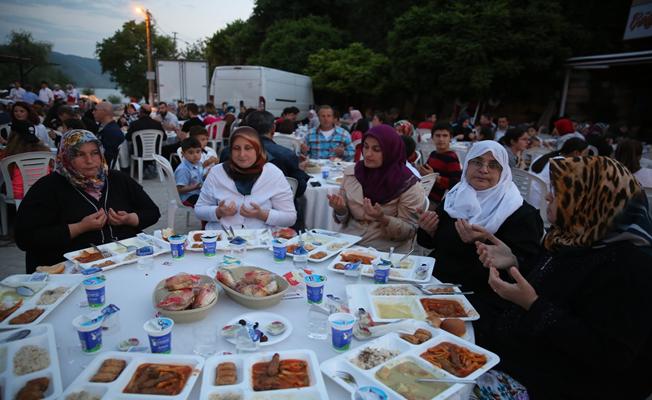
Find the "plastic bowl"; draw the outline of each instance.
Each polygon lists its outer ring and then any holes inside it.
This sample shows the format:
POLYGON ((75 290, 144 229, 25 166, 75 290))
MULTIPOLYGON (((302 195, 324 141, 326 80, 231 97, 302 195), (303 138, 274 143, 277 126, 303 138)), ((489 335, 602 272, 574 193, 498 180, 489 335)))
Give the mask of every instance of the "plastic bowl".
MULTIPOLYGON (((164 310, 156 306, 161 301, 170 293, 165 287, 165 280, 161 280, 156 286, 153 295, 154 306, 161 315, 173 319, 177 323, 186 323, 198 321, 206 317, 211 308, 215 306, 219 297, 219 293, 217 285, 215 288, 216 297, 214 301, 202 308, 177 311, 164 310)), ((205 275, 199 275, 200 279, 199 285, 208 284, 214 284, 217 282, 212 278, 205 275)))
POLYGON ((236 281, 243 277, 245 273, 252 271, 259 270, 271 273, 278 284, 279 290, 278 292, 272 295, 263 297, 257 297, 244 295, 232 289, 218 280, 218 284, 225 290, 226 294, 236 302, 250 309, 262 309, 274 306, 282 300, 283 296, 289 287, 289 283, 284 278, 273 272, 262 268, 247 266, 240 267, 231 267, 223 268, 230 272, 236 281))

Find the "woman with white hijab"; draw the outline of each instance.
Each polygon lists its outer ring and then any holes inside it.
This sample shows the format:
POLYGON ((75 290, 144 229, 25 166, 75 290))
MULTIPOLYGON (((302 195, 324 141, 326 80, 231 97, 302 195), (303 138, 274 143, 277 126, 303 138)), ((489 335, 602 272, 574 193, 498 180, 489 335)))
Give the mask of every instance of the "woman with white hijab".
POLYGON ((450 190, 436 211, 425 211, 419 219, 418 242, 423 247, 434 249, 430 255, 436 259, 433 275, 441 281, 462 284, 463 289, 475 291, 476 295, 469 297, 473 303, 484 292, 491 292, 488 284, 489 272, 478 260, 475 243, 484 241, 489 232, 508 244, 522 265, 529 265, 529 259, 537 255, 543 231, 543 224, 538 211, 524 200, 513 182, 508 160, 508 155, 504 147, 495 141, 486 140, 475 143, 470 149, 464 163, 461 181, 450 190))

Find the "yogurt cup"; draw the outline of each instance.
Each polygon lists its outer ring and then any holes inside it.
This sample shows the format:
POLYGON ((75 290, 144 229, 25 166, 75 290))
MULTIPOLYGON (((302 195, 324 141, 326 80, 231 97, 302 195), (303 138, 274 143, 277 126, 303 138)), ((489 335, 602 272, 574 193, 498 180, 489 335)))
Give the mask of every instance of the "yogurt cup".
POLYGON ((216 255, 216 250, 217 236, 215 235, 211 235, 205 234, 201 236, 203 245, 203 254, 208 257, 212 257, 216 255))
POLYGON ((384 284, 388 283, 390 270, 392 263, 386 260, 381 260, 380 262, 374 265, 374 283, 379 284, 384 284))
POLYGON ((171 254, 174 259, 179 259, 184 257, 184 251, 185 253, 184 247, 186 238, 185 235, 173 235, 168 238, 171 248, 171 254))
POLYGON ((354 315, 347 313, 334 313, 329 316, 328 320, 331 327, 332 345, 335 350, 339 352, 343 352, 349 350, 353 335, 353 326, 356 320, 354 315))
POLYGON ((98 320, 91 324, 83 324, 91 319, 84 315, 80 315, 73 320, 72 323, 78 334, 82 350, 85 353, 94 353, 100 350, 102 346, 102 321, 98 320))
POLYGON ((96 275, 88 278, 84 279, 82 283, 84 287, 86 293, 88 304, 90 308, 98 308, 102 307, 105 303, 105 291, 106 277, 103 275, 96 275))
POLYGON ((310 275, 306 275, 304 279, 306 287, 307 300, 309 304, 321 304, 323 301, 323 295, 325 282, 327 278, 325 276, 312 274, 310 275))
POLYGON ((373 386, 364 386, 360 387, 352 393, 351 400, 387 400, 388 396, 383 390, 377 387, 373 386))
POLYGON ((150 347, 152 353, 170 353, 172 345, 171 340, 171 334, 174 323, 172 319, 164 317, 159 317, 157 318, 153 318, 144 323, 143 328, 148 335, 150 347))
POLYGON ((274 238, 273 243, 273 257, 275 262, 281 262, 285 260, 287 253, 287 247, 284 241, 279 240, 274 238))

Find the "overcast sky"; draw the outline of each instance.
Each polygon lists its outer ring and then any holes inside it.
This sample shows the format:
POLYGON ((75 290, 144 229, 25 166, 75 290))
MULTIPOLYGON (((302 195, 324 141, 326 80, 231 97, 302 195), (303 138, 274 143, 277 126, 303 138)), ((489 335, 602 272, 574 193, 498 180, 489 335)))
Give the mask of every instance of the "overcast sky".
POLYGON ((128 20, 141 20, 145 18, 136 11, 137 6, 143 6, 151 11, 158 30, 169 35, 177 31, 177 46, 181 49, 186 46, 184 42, 192 42, 210 35, 236 19, 247 19, 252 12, 254 0, 144 0, 140 1, 118 0, 105 0, 101 1, 83 0, 0 0, 0 42, 6 43, 8 34, 13 30, 24 30, 32 33, 35 39, 53 43, 53 50, 63 53, 95 58, 95 43, 110 36, 128 20))

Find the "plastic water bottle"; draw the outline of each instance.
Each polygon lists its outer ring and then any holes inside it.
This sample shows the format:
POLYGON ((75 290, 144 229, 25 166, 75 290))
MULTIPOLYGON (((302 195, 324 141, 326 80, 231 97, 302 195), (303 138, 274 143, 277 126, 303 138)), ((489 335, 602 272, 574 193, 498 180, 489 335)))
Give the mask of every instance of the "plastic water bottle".
POLYGON ((257 342, 253 341, 249 334, 247 327, 241 325, 241 326, 236 335, 236 350, 237 354, 256 351, 258 347, 257 342))
POLYGON ((173 199, 169 201, 167 211, 168 215, 167 216, 167 227, 169 228, 173 228, 174 226, 175 221, 176 211, 178 207, 176 200, 173 199))
POLYGON ((307 267, 308 253, 303 244, 303 242, 300 242, 298 247, 294 250, 294 258, 293 262, 294 266, 298 269, 302 269, 307 267))
POLYGON ((328 321, 329 313, 328 309, 322 306, 314 304, 310 304, 308 310, 308 319, 307 317, 308 324, 307 328, 309 338, 320 340, 324 340, 328 338, 328 321))

